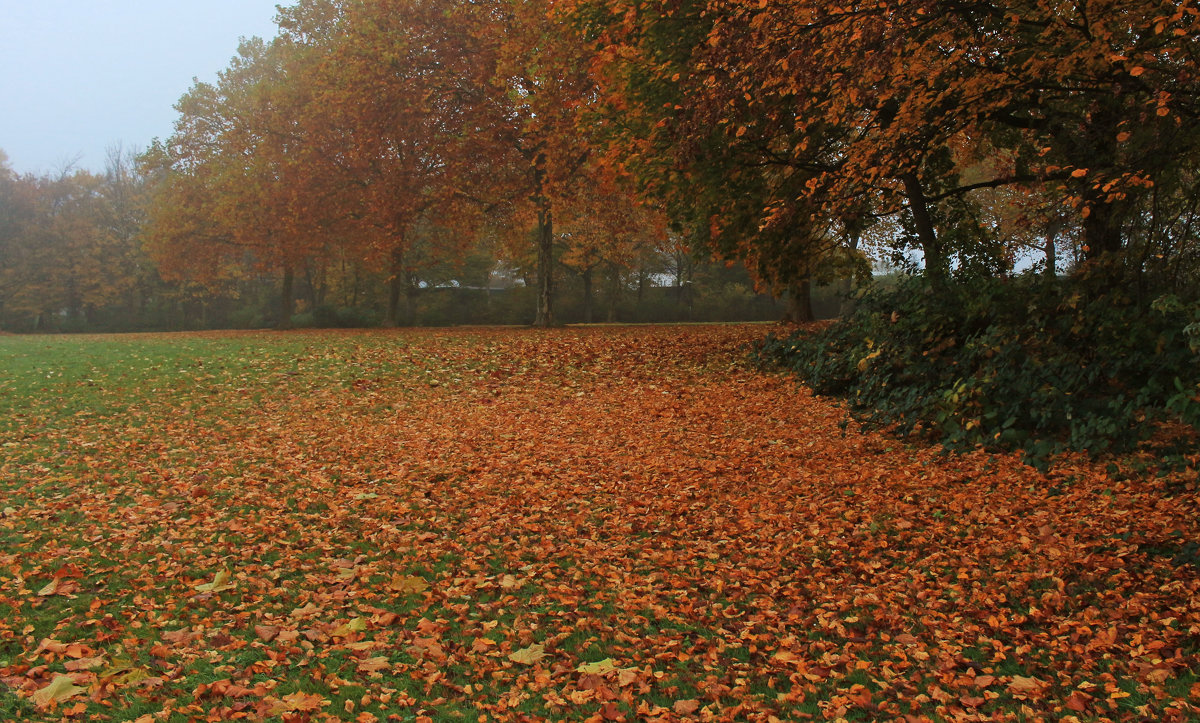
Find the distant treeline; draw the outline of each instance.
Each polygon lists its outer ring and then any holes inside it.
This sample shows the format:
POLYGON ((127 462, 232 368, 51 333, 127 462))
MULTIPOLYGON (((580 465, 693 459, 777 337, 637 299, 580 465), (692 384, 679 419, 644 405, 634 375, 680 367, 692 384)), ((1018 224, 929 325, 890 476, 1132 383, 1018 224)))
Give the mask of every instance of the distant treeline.
MULTIPOLYGON (((47 176, 17 175, 0 161, 0 329, 11 332, 107 332, 272 327, 367 327, 387 325, 393 285, 387 273, 367 271, 347 258, 307 266, 291 281, 292 314, 281 319, 278 275, 244 270, 209 286, 181 279, 164 280, 142 245, 148 186, 130 157, 114 151, 103 174, 77 170, 47 176)), ((785 311, 785 302, 757 292, 745 268, 701 260, 680 246, 672 252, 662 248, 644 254, 633 268, 606 266, 582 272, 561 262, 555 268, 561 323, 779 320, 785 311)), ((535 313, 536 290, 519 269, 479 250, 451 263, 426 265, 424 272, 406 274, 397 305, 400 324, 423 326, 483 324, 530 324, 535 313)), ((841 300, 831 287, 816 293, 818 313, 836 315, 841 300)))

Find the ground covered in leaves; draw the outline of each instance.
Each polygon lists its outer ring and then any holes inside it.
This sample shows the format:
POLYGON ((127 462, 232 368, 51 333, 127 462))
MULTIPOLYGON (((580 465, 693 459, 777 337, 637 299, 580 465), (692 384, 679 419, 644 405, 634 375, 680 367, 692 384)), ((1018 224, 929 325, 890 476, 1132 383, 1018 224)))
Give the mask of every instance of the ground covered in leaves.
POLYGON ((708 327, 0 338, 0 719, 125 721, 246 720, 922 720, 1183 720, 1200 715, 1200 494, 1188 474, 1146 481, 1117 469, 1074 461, 1040 474, 1008 456, 951 456, 857 430, 840 409, 785 378, 746 367, 743 345, 766 334, 765 327, 708 327))

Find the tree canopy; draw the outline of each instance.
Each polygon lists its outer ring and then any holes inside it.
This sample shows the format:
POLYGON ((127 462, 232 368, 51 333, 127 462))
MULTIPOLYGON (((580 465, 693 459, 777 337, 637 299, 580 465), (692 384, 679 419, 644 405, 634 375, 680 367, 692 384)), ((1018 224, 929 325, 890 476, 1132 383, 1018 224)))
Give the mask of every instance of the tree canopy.
MULTIPOLYGON (((747 266, 762 289, 791 297, 793 318, 807 320, 808 285, 867 272, 873 260, 914 261, 935 289, 972 277, 999 278, 1035 263, 1052 274, 1104 267, 1109 287, 1186 288, 1197 268, 1197 9, 1169 0, 1101 0, 1086 3, 889 1, 872 4, 725 0, 415 0, 398 4, 369 0, 303 0, 280 10, 277 38, 247 40, 215 83, 198 82, 179 100, 176 131, 143 154, 140 174, 148 181, 144 242, 164 275, 213 286, 268 273, 282 280, 279 319, 287 323, 298 277, 320 289, 359 286, 362 277, 388 285, 387 322, 406 323, 423 277, 483 254, 516 268, 538 289, 534 322, 554 324, 554 286, 570 275, 591 292, 591 273, 647 278, 638 249, 664 248, 667 230, 696 253, 747 266)), ((14 200, 7 224, 22 213, 14 200)))

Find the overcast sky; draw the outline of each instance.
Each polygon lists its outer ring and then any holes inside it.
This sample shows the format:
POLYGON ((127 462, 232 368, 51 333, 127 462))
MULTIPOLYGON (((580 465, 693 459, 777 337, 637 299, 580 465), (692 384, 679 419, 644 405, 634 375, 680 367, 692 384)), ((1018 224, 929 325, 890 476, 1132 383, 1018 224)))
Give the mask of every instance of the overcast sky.
POLYGON ((143 150, 153 138, 169 136, 176 116, 173 106, 196 78, 210 82, 235 54, 240 36, 274 37, 275 0, 209 0, 203 3, 184 3, 171 0, 0 0, 0 148, 8 155, 10 166, 19 173, 49 173, 78 158, 77 167, 102 171, 108 147, 116 144, 143 150))

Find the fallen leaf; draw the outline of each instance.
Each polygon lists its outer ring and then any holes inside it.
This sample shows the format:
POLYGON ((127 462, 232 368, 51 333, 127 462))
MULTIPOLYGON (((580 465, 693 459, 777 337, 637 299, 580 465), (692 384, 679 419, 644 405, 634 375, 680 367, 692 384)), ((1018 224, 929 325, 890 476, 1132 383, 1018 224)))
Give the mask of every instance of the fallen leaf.
POLYGON ((1029 677, 1014 675, 1008 687, 1011 692, 1018 694, 1026 694, 1036 692, 1041 689, 1042 683, 1037 679, 1029 677))
POLYGON ((386 656, 370 657, 359 661, 356 667, 359 671, 367 673, 375 672, 390 668, 391 664, 389 660, 386 656))
POLYGON ((268 709, 269 714, 277 716, 283 713, 294 712, 311 712, 332 704, 329 700, 319 695, 300 692, 296 692, 280 698, 268 698, 270 705, 268 709))
POLYGON ((1067 698, 1065 702, 1066 707, 1071 710, 1077 712, 1086 712, 1089 704, 1093 697, 1079 691, 1073 691, 1067 698))
POLYGON ((394 575, 388 586, 392 591, 410 594, 418 594, 427 590, 429 586, 426 580, 417 576, 405 575, 394 575))
POLYGON ((589 702, 596 696, 596 690, 576 690, 569 693, 567 697, 572 702, 576 704, 583 704, 589 702))
POLYGON ((367 622, 364 618, 356 617, 334 629, 330 634, 336 637, 344 637, 352 633, 367 630, 367 622))
POLYGON ((93 669, 101 666, 105 663, 103 656, 98 656, 94 657, 89 657, 68 661, 64 664, 64 668, 70 672, 93 669))
POLYGON ((255 625, 254 630, 257 637, 264 642, 270 642, 278 636, 280 632, 280 628, 277 626, 265 625, 255 625))
POLYGON ((584 674, 603 675, 612 672, 617 669, 612 658, 607 658, 600 661, 589 663, 584 663, 577 666, 576 671, 584 674))
POLYGON ((229 570, 221 570, 216 573, 212 582, 199 584, 193 587, 200 593, 215 593, 231 589, 235 586, 231 583, 232 576, 229 570))
POLYGON ((520 650, 516 651, 507 657, 511 661, 526 665, 532 665, 546 657, 543 644, 534 644, 520 650))
POLYGON ((74 681, 70 676, 58 675, 48 685, 35 692, 32 697, 33 702, 39 707, 45 708, 53 704, 57 704, 76 696, 85 693, 87 689, 76 685, 74 681))

